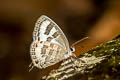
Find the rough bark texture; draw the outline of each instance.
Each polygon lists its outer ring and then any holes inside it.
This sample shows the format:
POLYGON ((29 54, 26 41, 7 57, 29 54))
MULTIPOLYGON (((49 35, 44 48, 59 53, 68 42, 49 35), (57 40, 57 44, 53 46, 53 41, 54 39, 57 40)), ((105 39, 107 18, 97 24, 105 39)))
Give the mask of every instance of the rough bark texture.
POLYGON ((46 78, 46 80, 120 80, 120 36, 119 36, 114 39, 98 46, 84 54, 80 55, 78 59, 71 59, 73 60, 69 59, 67 60, 63 63, 61 65, 58 69, 54 70, 52 70, 46 78))

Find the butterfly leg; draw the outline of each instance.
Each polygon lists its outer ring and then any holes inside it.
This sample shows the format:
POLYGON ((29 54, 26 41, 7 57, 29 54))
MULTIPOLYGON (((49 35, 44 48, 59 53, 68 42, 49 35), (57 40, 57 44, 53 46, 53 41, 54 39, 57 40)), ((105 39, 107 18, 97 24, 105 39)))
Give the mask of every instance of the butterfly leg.
POLYGON ((28 66, 32 68, 29 69, 29 73, 34 67, 33 63, 32 63, 28 66))
POLYGON ((33 63, 31 62, 29 65, 29 67, 31 67, 33 63))

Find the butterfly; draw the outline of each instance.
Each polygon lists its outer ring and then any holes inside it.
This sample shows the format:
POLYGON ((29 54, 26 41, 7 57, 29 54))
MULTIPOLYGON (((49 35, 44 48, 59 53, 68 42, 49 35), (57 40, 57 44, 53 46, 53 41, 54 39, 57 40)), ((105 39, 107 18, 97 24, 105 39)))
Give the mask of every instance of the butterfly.
POLYGON ((48 17, 44 15, 42 15, 37 21, 35 24, 34 30, 33 33, 33 42, 31 43, 30 50, 30 54, 32 62, 29 66, 30 68, 31 66, 30 72, 34 66, 35 67, 36 67, 40 69, 48 67, 53 65, 57 63, 66 59, 71 56, 77 56, 73 53, 75 52, 74 44, 78 43, 76 41, 71 47, 70 49, 69 43, 65 35, 58 25, 52 20, 48 17))

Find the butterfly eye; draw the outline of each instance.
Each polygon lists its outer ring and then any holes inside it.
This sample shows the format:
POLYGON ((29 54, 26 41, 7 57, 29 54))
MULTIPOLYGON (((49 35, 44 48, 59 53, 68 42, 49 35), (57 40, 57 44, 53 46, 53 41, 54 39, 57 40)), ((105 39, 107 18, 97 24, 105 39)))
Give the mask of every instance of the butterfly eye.
POLYGON ((75 48, 71 47, 73 48, 70 48, 72 52, 75 52, 75 48))

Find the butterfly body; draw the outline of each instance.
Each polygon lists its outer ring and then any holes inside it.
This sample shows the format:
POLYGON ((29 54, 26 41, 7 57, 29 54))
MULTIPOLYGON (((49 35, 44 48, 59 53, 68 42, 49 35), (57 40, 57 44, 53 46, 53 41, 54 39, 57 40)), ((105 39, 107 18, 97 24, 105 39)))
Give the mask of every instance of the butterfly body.
POLYGON ((40 17, 37 21, 35 25, 35 27, 33 33, 33 41, 30 48, 30 53, 33 65, 34 66, 35 66, 41 69, 55 64, 63 60, 69 58, 67 57, 73 56, 73 54, 69 47, 69 45, 68 41, 66 37, 62 31, 56 23, 46 16, 44 16, 44 15, 40 17))

